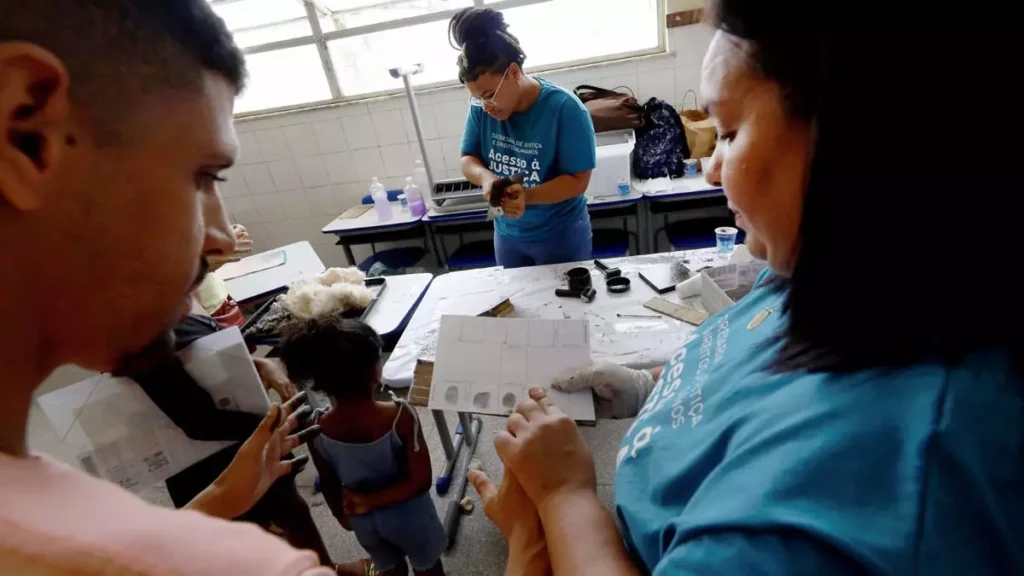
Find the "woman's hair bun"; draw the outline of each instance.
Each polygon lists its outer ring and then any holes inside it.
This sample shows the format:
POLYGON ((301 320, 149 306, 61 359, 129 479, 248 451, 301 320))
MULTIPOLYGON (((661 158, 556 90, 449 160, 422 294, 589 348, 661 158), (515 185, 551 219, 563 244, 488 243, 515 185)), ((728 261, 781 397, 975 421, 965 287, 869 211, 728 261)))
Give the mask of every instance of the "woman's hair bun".
POLYGON ((452 45, 457 49, 461 49, 468 44, 480 42, 485 42, 499 32, 508 34, 508 26, 505 21, 504 16, 501 12, 488 8, 467 8, 455 15, 450 22, 449 32, 452 45))

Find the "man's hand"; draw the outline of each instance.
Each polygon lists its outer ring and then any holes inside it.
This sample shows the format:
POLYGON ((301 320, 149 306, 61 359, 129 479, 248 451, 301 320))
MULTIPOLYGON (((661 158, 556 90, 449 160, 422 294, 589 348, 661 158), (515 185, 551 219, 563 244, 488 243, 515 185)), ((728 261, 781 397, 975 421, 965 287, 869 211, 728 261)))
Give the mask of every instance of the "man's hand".
POLYGON ((295 385, 291 382, 283 368, 278 361, 266 358, 254 358, 253 360, 258 374, 264 386, 267 391, 273 390, 279 395, 282 401, 287 401, 294 397, 297 393, 295 385))
POLYGON ((483 471, 474 470, 469 473, 468 478, 481 499, 485 515, 501 530, 509 544, 509 563, 505 574, 535 576, 551 574, 551 569, 544 532, 537 509, 511 471, 507 468, 500 487, 496 487, 483 471))
POLYGON ((654 387, 655 383, 652 373, 647 370, 634 370, 611 362, 602 361, 593 364, 584 370, 557 378, 552 384, 553 389, 565 392, 574 392, 585 389, 592 389, 594 393, 596 415, 600 418, 630 418, 636 416, 654 387))
POLYGON ((591 454, 574 421, 548 399, 544 390, 540 388, 531 388, 530 399, 519 402, 515 412, 508 418, 507 432, 499 432, 495 439, 495 447, 498 455, 512 473, 538 509, 542 509, 549 499, 561 494, 582 492, 596 493, 596 474, 591 454))
POLYGON ((308 461, 308 456, 281 461, 283 455, 320 433, 320 426, 313 426, 297 434, 290 434, 311 411, 310 406, 303 406, 306 396, 304 392, 283 405, 273 404, 257 429, 241 447, 229 466, 210 486, 189 503, 187 507, 218 517, 228 519, 236 518, 251 508, 267 491, 275 481, 301 467, 308 461))

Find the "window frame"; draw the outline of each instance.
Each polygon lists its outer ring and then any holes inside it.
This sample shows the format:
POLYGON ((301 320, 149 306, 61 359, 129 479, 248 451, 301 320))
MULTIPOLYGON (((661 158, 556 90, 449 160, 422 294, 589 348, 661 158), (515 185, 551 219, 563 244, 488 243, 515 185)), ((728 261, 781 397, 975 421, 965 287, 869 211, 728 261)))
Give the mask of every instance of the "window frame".
MULTIPOLYGON (((400 87, 394 89, 353 96, 343 96, 328 45, 331 41, 450 19, 462 9, 452 9, 323 33, 320 25, 318 0, 297 0, 303 4, 313 34, 248 47, 241 50, 246 56, 302 46, 315 45, 332 95, 329 99, 239 113, 234 116, 241 119, 394 96, 404 94, 404 89, 400 87)), ((663 25, 658 25, 658 45, 649 49, 563 62, 539 67, 527 67, 526 71, 530 73, 542 73, 665 53, 667 40, 667 28, 663 25)), ((503 0, 487 3, 483 0, 473 0, 473 6, 503 10, 545 3, 555 0, 503 0)), ((430 90, 459 86, 457 79, 449 81, 418 85, 415 90, 430 90)), ((666 21, 666 5, 664 0, 656 0, 658 24, 666 21)), ((237 0, 211 0, 211 5, 230 3, 237 0)))

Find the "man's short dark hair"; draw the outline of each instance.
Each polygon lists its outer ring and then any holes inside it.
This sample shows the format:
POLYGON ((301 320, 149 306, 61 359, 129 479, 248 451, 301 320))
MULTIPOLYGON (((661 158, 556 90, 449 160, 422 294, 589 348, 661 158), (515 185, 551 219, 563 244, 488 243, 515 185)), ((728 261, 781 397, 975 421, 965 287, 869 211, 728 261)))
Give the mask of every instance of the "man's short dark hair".
POLYGON ((71 100, 94 116, 98 126, 108 128, 117 115, 130 107, 130 99, 166 89, 185 89, 198 85, 202 69, 219 73, 241 92, 245 79, 245 59, 224 23, 204 0, 4 0, 0 5, 0 41, 27 41, 53 52, 65 65, 71 78, 71 100))

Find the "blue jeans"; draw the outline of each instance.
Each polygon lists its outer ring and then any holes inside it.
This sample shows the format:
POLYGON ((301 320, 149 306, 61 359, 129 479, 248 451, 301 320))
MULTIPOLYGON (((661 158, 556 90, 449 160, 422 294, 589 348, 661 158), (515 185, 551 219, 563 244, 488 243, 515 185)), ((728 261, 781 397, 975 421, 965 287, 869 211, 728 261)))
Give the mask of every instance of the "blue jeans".
POLYGON ((495 256, 498 265, 507 268, 514 268, 537 265, 584 261, 590 259, 592 254, 592 233, 588 214, 577 222, 566 226, 559 235, 540 241, 526 241, 501 235, 496 231, 494 237, 495 256))

